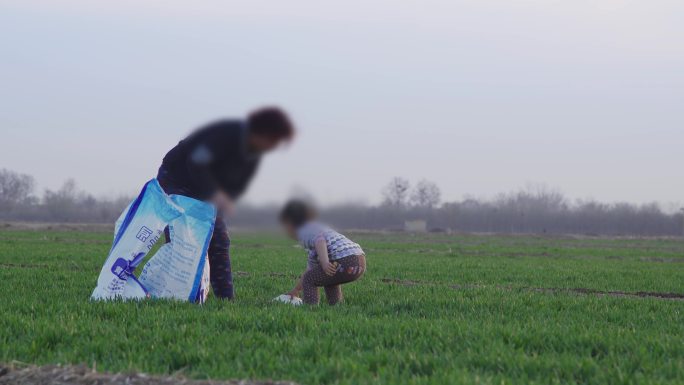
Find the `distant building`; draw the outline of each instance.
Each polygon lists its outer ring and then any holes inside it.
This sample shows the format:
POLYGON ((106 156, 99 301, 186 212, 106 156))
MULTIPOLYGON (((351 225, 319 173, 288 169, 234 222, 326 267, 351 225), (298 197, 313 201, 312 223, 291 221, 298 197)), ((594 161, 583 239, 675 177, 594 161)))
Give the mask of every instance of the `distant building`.
POLYGON ((427 222, 424 220, 413 220, 409 221, 405 221, 404 225, 404 229, 406 232, 417 233, 426 233, 427 231, 427 222))

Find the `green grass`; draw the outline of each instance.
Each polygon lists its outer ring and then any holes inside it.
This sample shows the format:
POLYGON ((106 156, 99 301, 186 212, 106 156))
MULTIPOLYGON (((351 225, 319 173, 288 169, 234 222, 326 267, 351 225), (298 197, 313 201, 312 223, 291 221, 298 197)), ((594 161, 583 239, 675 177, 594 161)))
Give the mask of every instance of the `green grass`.
POLYGON ((684 243, 677 240, 627 240, 474 236, 354 235, 368 253, 368 273, 361 281, 345 286, 345 305, 295 308, 270 302, 273 297, 289 289, 306 262, 302 251, 291 241, 273 235, 235 234, 232 248, 234 271, 244 272, 235 278, 238 300, 224 303, 211 298, 205 306, 161 301, 133 303, 91 303, 88 299, 110 245, 111 235, 102 233, 0 231, 0 361, 37 363, 85 363, 107 371, 136 370, 160 374, 180 372, 192 378, 244 378, 293 380, 303 384, 542 384, 567 383, 604 384, 684 384, 684 301, 603 295, 589 295, 560 290, 542 292, 531 288, 586 288, 607 291, 684 293, 684 243))

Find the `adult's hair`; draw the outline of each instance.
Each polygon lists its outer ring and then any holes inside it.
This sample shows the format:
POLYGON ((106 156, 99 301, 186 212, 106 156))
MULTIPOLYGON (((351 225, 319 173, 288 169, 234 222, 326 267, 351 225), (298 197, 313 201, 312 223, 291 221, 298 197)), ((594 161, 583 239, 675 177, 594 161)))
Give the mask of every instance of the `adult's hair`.
POLYGON ((301 200, 294 199, 287 202, 281 211, 279 217, 281 221, 290 223, 296 228, 315 218, 317 214, 315 208, 311 205, 301 200))
POLYGON ((277 107, 265 107, 256 110, 250 113, 247 118, 247 123, 249 127, 250 133, 271 138, 275 140, 291 140, 294 135, 295 129, 286 113, 277 107))

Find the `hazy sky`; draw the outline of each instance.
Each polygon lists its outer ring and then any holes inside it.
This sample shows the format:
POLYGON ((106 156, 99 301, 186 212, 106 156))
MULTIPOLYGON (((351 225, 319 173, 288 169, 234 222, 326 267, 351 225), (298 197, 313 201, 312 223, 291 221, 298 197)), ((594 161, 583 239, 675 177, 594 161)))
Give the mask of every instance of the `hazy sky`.
POLYGON ((684 0, 568 0, 320 1, 186 1, 0 0, 0 166, 36 176, 40 188, 58 188, 65 179, 73 176, 82 188, 102 196, 136 192, 144 181, 154 176, 164 153, 193 128, 217 117, 242 116, 254 106, 277 103, 291 112, 301 133, 289 149, 267 158, 247 197, 253 202, 280 201, 300 185, 324 202, 355 200, 378 201, 382 186, 395 174, 416 182, 423 177, 439 184, 446 200, 462 199, 466 194, 485 197, 533 183, 545 183, 573 197, 616 201, 684 201, 684 0))

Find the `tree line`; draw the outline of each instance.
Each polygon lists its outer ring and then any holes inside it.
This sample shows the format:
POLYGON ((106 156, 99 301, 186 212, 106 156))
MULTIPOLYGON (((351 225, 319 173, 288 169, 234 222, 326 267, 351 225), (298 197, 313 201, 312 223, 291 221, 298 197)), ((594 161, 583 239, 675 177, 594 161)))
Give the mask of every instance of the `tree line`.
POLYGON ((92 195, 78 189, 74 180, 68 180, 57 190, 46 189, 40 197, 35 194, 35 179, 31 176, 3 169, 0 172, 0 220, 13 221, 22 221, 92 223, 109 223, 114 221, 131 201, 132 197, 121 197, 114 199, 107 199, 97 198, 92 195))
MULTIPOLYGON (((656 204, 604 203, 591 200, 571 201, 561 193, 547 188, 530 188, 499 195, 492 199, 467 198, 459 201, 441 202, 440 188, 433 182, 422 180, 413 185, 406 179, 397 177, 390 180, 381 192, 384 200, 378 205, 340 204, 327 207, 321 212, 325 219, 344 229, 402 230, 406 220, 426 220, 429 231, 440 232, 469 232, 646 236, 680 236, 684 234, 684 213, 666 213, 656 204)), ((115 199, 100 199, 78 189, 74 181, 70 180, 57 190, 45 190, 41 196, 35 195, 35 178, 8 170, 0 170, 0 220, 17 221, 112 223, 133 197, 122 197, 115 199)), ((242 204, 232 221, 240 226, 251 227, 275 226, 279 207, 272 205, 252 205, 242 204)))

